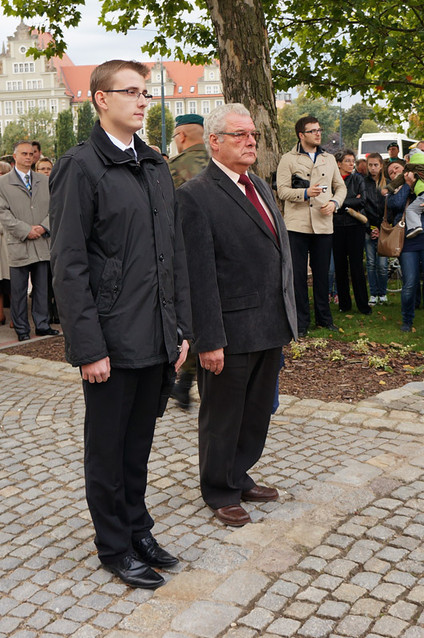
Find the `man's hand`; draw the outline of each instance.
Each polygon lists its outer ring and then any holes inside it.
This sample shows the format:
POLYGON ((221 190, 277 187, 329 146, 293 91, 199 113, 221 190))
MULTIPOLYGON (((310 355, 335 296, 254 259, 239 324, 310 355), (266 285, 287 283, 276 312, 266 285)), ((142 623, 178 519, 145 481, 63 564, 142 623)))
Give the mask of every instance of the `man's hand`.
POLYGON ((181 351, 179 356, 178 359, 175 364, 175 369, 177 373, 178 371, 185 361, 186 360, 189 348, 189 344, 187 340, 183 340, 182 344, 181 345, 181 351))
POLYGON ((379 235, 379 229, 377 228, 375 228, 371 230, 371 235, 370 233, 371 239, 378 239, 379 235))
POLYGON ((320 207, 320 213, 326 216, 330 215, 334 213, 336 209, 336 205, 334 201, 330 201, 324 205, 320 207))
POLYGON ((199 355, 200 364, 204 369, 209 371, 217 375, 221 373, 224 367, 224 352, 223 348, 218 349, 218 350, 201 353, 199 355))
POLYGON ((37 239, 42 236, 45 232, 45 230, 42 226, 38 225, 31 226, 31 230, 27 236, 27 239, 37 239))
POLYGON ((106 382, 110 376, 110 361, 109 356, 98 361, 88 364, 82 365, 81 368, 82 376, 83 380, 89 381, 91 383, 96 383, 106 382))
POLYGON ((307 196, 310 198, 319 196, 322 192, 322 188, 320 185, 316 184, 317 185, 310 186, 306 191, 307 196))

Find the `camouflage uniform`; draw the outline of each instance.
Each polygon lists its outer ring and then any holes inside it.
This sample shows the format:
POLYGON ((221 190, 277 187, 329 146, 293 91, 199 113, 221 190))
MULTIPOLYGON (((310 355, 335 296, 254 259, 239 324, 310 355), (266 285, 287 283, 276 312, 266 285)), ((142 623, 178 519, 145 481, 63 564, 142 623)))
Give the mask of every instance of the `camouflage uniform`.
MULTIPOLYGON (((186 149, 176 156, 170 159, 168 164, 174 184, 175 188, 177 188, 203 170, 209 162, 209 157, 204 144, 200 143, 192 146, 186 149)), ((196 370, 197 356, 190 351, 186 361, 183 365, 177 382, 171 394, 179 403, 180 407, 187 409, 190 403, 189 392, 196 370)))
POLYGON ((168 164, 174 184, 175 188, 177 188, 190 179, 198 174, 208 163, 209 157, 204 144, 195 144, 169 160, 168 164))

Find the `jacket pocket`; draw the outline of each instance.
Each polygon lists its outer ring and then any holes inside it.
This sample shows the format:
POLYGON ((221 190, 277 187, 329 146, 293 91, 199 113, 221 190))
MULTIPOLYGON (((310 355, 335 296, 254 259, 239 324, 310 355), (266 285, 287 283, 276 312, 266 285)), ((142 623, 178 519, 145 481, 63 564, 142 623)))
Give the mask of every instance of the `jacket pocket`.
POLYGON ((9 235, 7 237, 7 247, 9 259, 10 263, 15 263, 20 261, 24 261, 28 259, 28 246, 27 242, 32 240, 23 241, 17 240, 9 235))
POLYGON ((251 308, 258 307, 260 304, 259 294, 256 292, 245 295, 234 297, 226 298, 222 299, 221 306, 223 312, 228 312, 248 309, 251 308))
POLYGON ((96 298, 96 304, 99 314, 107 314, 112 308, 116 300, 120 293, 122 285, 122 260, 115 258, 110 258, 106 260, 96 298))

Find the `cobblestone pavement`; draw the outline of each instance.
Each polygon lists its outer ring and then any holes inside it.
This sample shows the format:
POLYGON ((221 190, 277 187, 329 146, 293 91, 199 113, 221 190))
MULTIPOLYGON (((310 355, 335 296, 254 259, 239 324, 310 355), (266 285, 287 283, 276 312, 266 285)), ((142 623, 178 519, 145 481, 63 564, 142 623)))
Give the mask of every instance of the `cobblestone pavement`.
POLYGON ((424 638, 424 383, 413 383, 354 405, 282 397, 280 411, 272 420, 266 450, 253 475, 256 480, 280 488, 280 502, 246 505, 254 522, 241 529, 227 528, 213 518, 198 494, 196 407, 187 415, 172 405, 158 425, 150 466, 149 504, 156 523, 154 533, 166 548, 180 557, 180 565, 165 575, 167 584, 155 592, 130 589, 100 567, 93 546, 93 530, 85 504, 82 459, 83 402, 77 372, 66 365, 0 354, 0 637, 24 638, 61 636, 123 638, 185 638, 368 637, 424 638))

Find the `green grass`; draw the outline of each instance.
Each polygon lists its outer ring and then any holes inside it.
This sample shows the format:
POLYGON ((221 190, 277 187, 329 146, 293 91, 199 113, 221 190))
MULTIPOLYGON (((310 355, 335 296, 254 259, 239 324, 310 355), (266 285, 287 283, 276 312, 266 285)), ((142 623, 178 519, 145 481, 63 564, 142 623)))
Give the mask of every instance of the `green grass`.
MULTIPOLYGON (((401 332, 400 327, 402 323, 400 300, 400 292, 392 293, 388 291, 388 304, 374 306, 372 314, 368 316, 363 315, 356 310, 356 306, 352 294, 352 309, 349 313, 340 312, 337 305, 330 304, 334 323, 339 328, 339 332, 330 332, 325 328, 314 329, 314 316, 311 317, 311 328, 308 334, 308 338, 325 338, 340 341, 352 342, 364 337, 372 342, 383 344, 389 344, 393 342, 403 345, 413 346, 413 351, 424 352, 424 309, 421 307, 415 311, 414 327, 415 332, 405 333, 401 332)), ((311 299, 311 309, 313 304, 311 299)))

